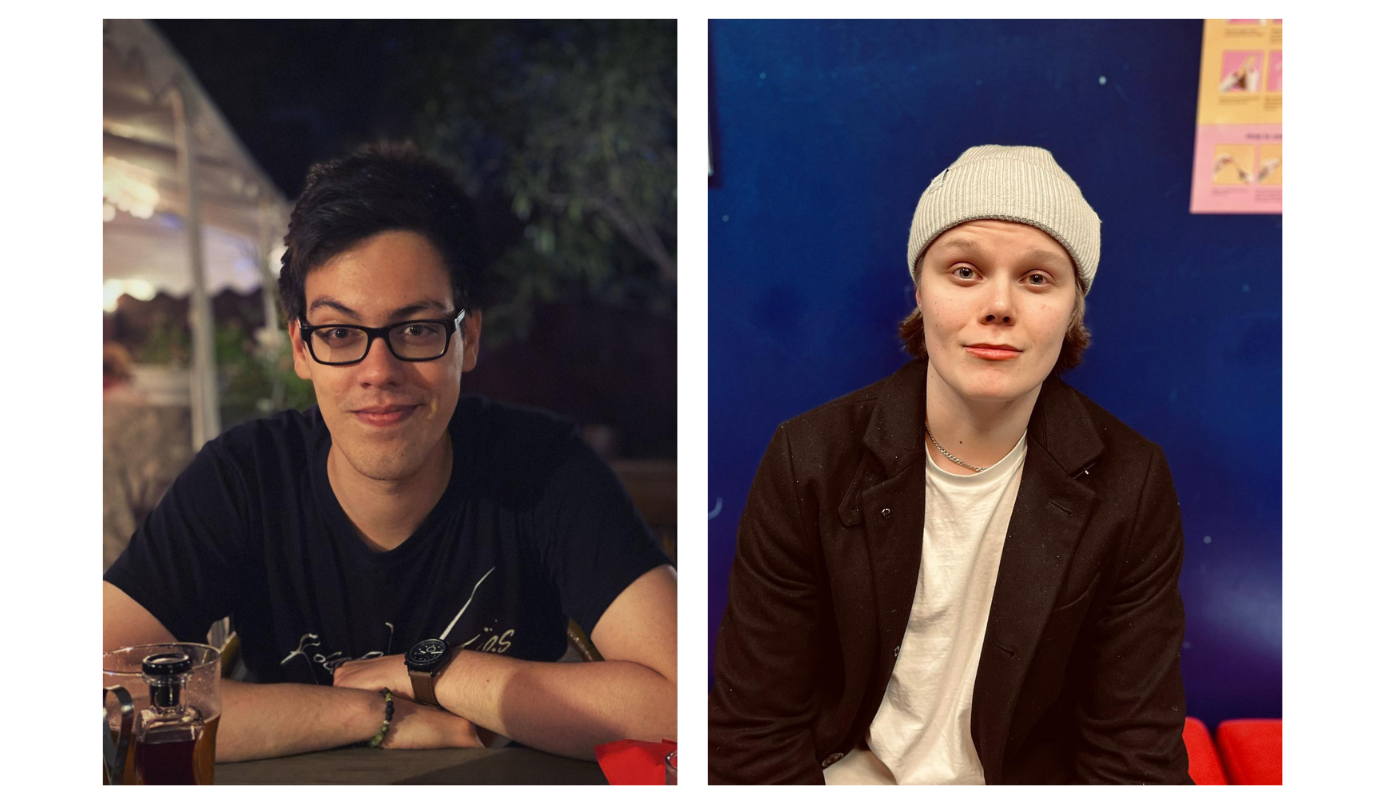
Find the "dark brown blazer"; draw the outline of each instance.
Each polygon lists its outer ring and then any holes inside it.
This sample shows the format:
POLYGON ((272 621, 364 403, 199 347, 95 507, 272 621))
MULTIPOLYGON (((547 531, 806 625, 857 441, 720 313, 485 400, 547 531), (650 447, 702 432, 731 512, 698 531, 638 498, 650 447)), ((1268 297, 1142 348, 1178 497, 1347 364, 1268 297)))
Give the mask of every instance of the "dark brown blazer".
MULTIPOLYGON (((974 687, 971 730, 987 783, 1190 783, 1182 732, 1186 708, 1178 661, 1185 620, 1177 585, 1184 545, 1176 494, 1161 449, 1053 376, 1045 382, 1029 422, 1024 470, 1005 541, 974 687)), ((741 519, 728 603, 717 638, 709 720, 710 783, 823 783, 822 769, 860 744, 883 698, 908 621, 920 567, 925 505, 925 360, 919 359, 879 382, 781 424, 762 459, 741 519)))

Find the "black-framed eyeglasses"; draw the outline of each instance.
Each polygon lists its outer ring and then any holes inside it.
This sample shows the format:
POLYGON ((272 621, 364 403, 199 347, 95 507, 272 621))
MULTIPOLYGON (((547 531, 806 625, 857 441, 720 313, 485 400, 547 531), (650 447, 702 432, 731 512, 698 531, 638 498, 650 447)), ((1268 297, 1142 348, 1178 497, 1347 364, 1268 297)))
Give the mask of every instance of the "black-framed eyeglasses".
POLYGON ((391 354, 401 361, 416 362, 436 360, 446 354, 452 335, 458 331, 467 312, 465 308, 456 310, 451 318, 431 320, 409 320, 377 328, 346 324, 320 325, 312 326, 303 317, 299 322, 301 335, 313 359, 320 364, 340 366, 358 363, 366 357, 375 339, 383 337, 391 354))

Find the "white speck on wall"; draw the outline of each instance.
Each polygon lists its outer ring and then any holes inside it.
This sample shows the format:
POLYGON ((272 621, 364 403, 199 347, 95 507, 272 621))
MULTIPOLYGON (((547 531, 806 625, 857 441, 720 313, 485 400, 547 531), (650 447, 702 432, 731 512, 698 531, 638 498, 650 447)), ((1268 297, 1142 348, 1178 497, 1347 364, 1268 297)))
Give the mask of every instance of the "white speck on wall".
POLYGON ((1102 85, 1106 85, 1107 81, 1107 80, 1106 76, 1100 76, 1098 80, 1099 84, 1102 85))
POLYGON ((1250 293, 1250 287, 1248 283, 1243 283, 1241 291, 1244 293, 1250 293))
POLYGON ((1212 537, 1210 536, 1205 536, 1203 540, 1205 544, 1210 544, 1212 541, 1212 537))
POLYGON ((761 72, 759 76, 760 80, 766 79, 766 72, 761 72))
POLYGON ((729 216, 727 215, 723 215, 722 218, 722 222, 726 222, 726 224, 729 220, 729 216))

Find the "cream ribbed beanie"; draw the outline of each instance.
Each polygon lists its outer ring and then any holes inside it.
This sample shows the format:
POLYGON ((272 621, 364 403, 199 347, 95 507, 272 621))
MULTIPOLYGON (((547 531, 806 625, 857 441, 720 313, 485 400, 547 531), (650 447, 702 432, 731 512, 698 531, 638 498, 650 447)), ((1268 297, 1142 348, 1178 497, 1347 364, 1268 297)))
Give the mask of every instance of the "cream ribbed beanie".
POLYGON ((1088 290, 1096 273, 1100 254, 1100 221, 1068 174, 1060 168, 1049 151, 1038 147, 984 145, 969 148, 949 167, 933 179, 921 197, 913 217, 908 246, 908 265, 912 279, 916 264, 930 243, 942 233, 961 223, 982 219, 996 219, 1029 224, 1054 237, 1070 254, 1088 290))

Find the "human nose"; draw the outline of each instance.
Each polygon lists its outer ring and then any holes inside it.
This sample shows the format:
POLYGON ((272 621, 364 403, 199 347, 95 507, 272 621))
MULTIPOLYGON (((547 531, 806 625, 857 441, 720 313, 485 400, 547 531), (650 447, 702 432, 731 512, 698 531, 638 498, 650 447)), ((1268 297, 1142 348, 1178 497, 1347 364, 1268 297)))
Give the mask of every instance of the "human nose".
POLYGON ((358 365, 358 378, 363 385, 377 385, 397 383, 401 375, 403 363, 390 352, 387 341, 384 337, 377 337, 372 341, 365 357, 358 365))
POLYGON ((1014 309, 1014 296, 1011 285, 1005 280, 995 280, 988 283, 989 294, 986 299, 986 306, 980 320, 986 324, 1012 324, 1016 317, 1014 309))

